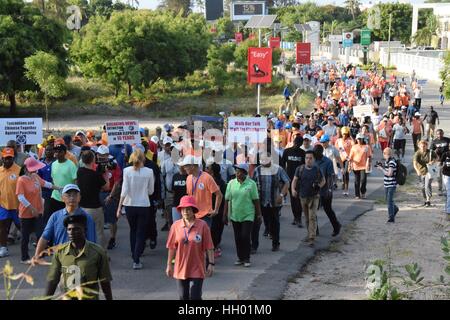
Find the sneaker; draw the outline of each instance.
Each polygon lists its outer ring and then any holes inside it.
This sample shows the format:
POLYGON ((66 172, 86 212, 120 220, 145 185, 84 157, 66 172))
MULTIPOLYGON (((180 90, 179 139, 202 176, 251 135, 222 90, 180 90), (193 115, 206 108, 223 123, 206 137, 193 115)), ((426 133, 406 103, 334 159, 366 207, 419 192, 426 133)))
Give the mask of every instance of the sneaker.
POLYGON ((429 201, 425 203, 425 207, 431 207, 431 203, 429 201))
POLYGON ((0 247, 0 258, 6 257, 9 256, 9 252, 7 247, 0 247))
POLYGON ((31 259, 27 259, 25 260, 21 260, 20 262, 21 264, 30 265, 31 263, 31 259))
POLYGON ((150 249, 155 249, 157 244, 157 242, 155 241, 150 241, 150 245, 149 243, 150 249))
POLYGON ((269 233, 268 230, 265 230, 263 234, 264 237, 268 237, 269 233))
POLYGON ((108 243, 107 249, 110 250, 116 247, 116 245, 115 238, 110 238, 109 242, 108 243))
POLYGON ((362 199, 366 199, 366 194, 362 194, 362 199))
POLYGON ((169 226, 167 221, 165 224, 161 229, 161 231, 169 231, 169 226))
POLYGON ((360 198, 361 197, 355 196, 355 200, 359 200, 360 198))
POLYGON ((251 265, 251 263, 249 262, 244 262, 244 267, 250 267, 251 265))
POLYGON ((236 266, 242 265, 245 263, 243 262, 239 260, 238 260, 233 264, 236 266))
POLYGON ((389 223, 393 223, 396 221, 394 219, 390 219, 386 222, 389 223))
POLYGON ((133 263, 133 269, 135 270, 139 270, 143 268, 143 267, 142 263, 133 263))

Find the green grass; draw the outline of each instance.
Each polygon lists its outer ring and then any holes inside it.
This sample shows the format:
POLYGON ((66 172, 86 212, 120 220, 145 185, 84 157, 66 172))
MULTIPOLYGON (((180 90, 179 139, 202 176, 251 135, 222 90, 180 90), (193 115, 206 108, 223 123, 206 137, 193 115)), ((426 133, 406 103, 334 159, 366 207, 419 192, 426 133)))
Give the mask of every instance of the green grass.
MULTIPOLYGON (((217 115, 221 111, 231 112, 235 115, 244 116, 249 116, 255 113, 257 108, 256 86, 227 86, 222 94, 217 94, 207 80, 198 80, 193 86, 176 79, 169 83, 161 80, 154 86, 142 93, 135 91, 130 98, 122 93, 116 98, 112 86, 98 82, 77 77, 70 77, 67 81, 69 94, 63 99, 54 101, 49 108, 49 117, 54 118, 65 118, 75 115, 112 115, 116 116, 125 115, 130 116, 147 115, 153 118, 180 118, 194 114, 211 115, 217 115)), ((277 112, 284 99, 281 92, 285 81, 275 79, 271 86, 261 87, 260 113, 266 113, 273 111, 277 112)), ((33 92, 28 92, 19 94, 17 98, 19 116, 30 116, 44 117, 44 109, 40 95, 33 92)), ((303 94, 300 99, 300 108, 310 110, 314 97, 310 94, 303 94)), ((0 116, 9 116, 9 105, 0 101, 0 116)))

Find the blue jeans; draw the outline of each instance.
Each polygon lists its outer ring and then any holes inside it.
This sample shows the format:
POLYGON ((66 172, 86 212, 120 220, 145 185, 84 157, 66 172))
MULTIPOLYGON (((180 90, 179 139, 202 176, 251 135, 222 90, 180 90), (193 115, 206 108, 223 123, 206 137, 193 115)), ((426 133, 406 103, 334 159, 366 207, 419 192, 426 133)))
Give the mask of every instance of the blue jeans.
POLYGON ((392 221, 395 217, 395 211, 399 209, 398 208, 395 204, 394 201, 394 197, 396 189, 396 187, 387 187, 389 188, 385 188, 386 200, 387 202, 389 219, 392 219, 392 221))

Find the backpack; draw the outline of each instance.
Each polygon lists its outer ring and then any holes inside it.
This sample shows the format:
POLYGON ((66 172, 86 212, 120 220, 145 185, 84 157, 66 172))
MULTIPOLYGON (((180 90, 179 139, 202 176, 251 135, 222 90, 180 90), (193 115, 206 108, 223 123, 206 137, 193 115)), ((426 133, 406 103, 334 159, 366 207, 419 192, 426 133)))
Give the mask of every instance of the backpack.
POLYGON ((396 172, 396 181, 398 185, 403 185, 406 183, 407 173, 407 168, 403 165, 399 159, 397 159, 396 162, 396 167, 397 165, 396 172))

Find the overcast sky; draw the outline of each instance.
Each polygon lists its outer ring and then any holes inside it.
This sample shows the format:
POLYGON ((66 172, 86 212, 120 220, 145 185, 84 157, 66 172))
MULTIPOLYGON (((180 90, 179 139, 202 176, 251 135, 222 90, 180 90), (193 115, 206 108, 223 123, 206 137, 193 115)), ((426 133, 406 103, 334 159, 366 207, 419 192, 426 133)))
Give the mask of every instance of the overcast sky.
MULTIPOLYGON (((141 0, 139 1, 140 5, 139 4, 140 8, 154 9, 159 5, 160 1, 158 0, 141 0)), ((341 5, 346 1, 344 0, 316 0, 315 2, 321 5, 324 4, 332 4, 341 5)), ((418 3, 422 3, 425 1, 423 0, 407 0, 405 1, 399 1, 401 2, 418 3)), ((396 2, 398 1, 388 0, 375 0, 371 2, 374 2, 376 3, 381 2, 396 2)), ((370 1, 366 0, 362 0, 361 3, 366 4, 370 2, 370 1)), ((306 2, 306 0, 304 1, 300 1, 302 2, 306 2)))

